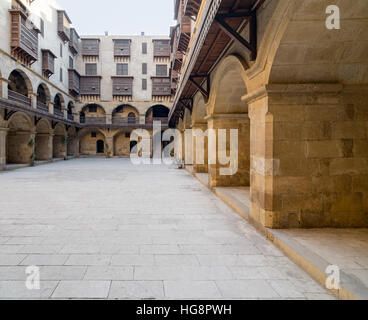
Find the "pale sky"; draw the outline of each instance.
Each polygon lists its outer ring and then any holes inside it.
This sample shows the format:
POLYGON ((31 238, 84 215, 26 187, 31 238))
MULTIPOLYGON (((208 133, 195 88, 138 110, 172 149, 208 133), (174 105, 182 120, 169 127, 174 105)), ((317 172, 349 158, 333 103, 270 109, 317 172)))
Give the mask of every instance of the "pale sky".
POLYGON ((175 25, 174 18, 174 0, 57 0, 60 6, 65 10, 72 21, 75 28, 80 35, 103 35, 106 30, 111 35, 140 35, 143 30, 146 35, 169 35, 170 26, 175 25))

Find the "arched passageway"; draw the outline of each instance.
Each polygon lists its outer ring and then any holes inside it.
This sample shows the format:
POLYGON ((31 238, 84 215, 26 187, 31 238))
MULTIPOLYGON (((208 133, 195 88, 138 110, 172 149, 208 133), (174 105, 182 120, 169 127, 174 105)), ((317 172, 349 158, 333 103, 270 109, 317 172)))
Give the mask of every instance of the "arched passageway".
MULTIPOLYGON (((79 153, 82 155, 94 155, 101 154, 100 150, 98 150, 98 141, 103 141, 104 147, 104 153, 108 148, 105 135, 98 129, 96 128, 89 128, 87 129, 83 129, 79 133, 79 153)), ((99 146, 101 146, 101 142, 99 142, 99 146)))
POLYGON ((139 120, 139 114, 138 110, 134 107, 130 105, 121 105, 116 108, 113 112, 112 117, 112 123, 115 124, 135 124, 140 121, 139 120))
POLYGON ((7 164, 29 164, 34 158, 35 137, 34 130, 31 119, 26 115, 20 112, 17 112, 9 119, 7 141, 6 151, 7 155, 7 164))
POLYGON ((46 85, 45 84, 41 84, 38 86, 37 93, 37 109, 48 112, 49 110, 48 106, 50 99, 50 93, 46 85))
POLYGON ((75 127, 70 127, 68 130, 68 134, 67 151, 67 155, 70 156, 78 156, 79 152, 79 139, 75 127))
POLYGON ((67 109, 67 116, 68 120, 74 121, 72 120, 74 120, 74 116, 73 112, 74 110, 74 106, 72 102, 69 102, 67 109))
POLYGON ((114 155, 120 157, 126 157, 130 156, 131 145, 130 144, 130 132, 128 131, 124 131, 122 132, 118 132, 114 137, 114 155))
POLYGON ((33 92, 32 85, 29 79, 26 74, 22 71, 18 70, 13 70, 9 76, 8 81, 8 99, 31 107, 32 103, 31 96, 33 92))
MULTIPOLYGON (((208 122, 208 129, 214 129, 217 134, 216 164, 209 164, 209 182, 211 187, 220 186, 250 186, 250 121, 248 113, 248 105, 242 101, 242 97, 247 93, 243 77, 244 71, 243 62, 237 57, 233 56, 229 56, 222 61, 215 74, 211 91, 208 122), (232 131, 235 135, 233 141, 238 141, 238 146, 232 145, 230 136, 232 131), (226 135, 222 134, 226 131, 226 135)), ((214 153, 214 150, 209 151, 214 153)))
POLYGON ((63 113, 64 104, 64 100, 62 96, 63 95, 57 94, 54 99, 54 114, 61 117, 64 117, 64 111, 63 113))
POLYGON ((89 124, 93 125, 94 124, 105 124, 106 122, 106 113, 103 107, 97 104, 89 104, 85 106, 84 106, 80 114, 80 119, 81 123, 89 124))
POLYGON ((166 124, 168 121, 168 117, 170 110, 166 106, 162 105, 154 105, 147 110, 146 115, 146 123, 150 124, 154 121, 161 121, 161 122, 166 124))
POLYGON ((58 123, 60 124, 57 124, 54 130, 53 147, 53 158, 61 159, 62 158, 66 158, 67 154, 67 133, 65 127, 65 125, 58 123))
POLYGON ((51 126, 49 121, 45 119, 41 119, 37 124, 36 128, 35 147, 35 160, 44 161, 53 159, 53 134, 51 126))

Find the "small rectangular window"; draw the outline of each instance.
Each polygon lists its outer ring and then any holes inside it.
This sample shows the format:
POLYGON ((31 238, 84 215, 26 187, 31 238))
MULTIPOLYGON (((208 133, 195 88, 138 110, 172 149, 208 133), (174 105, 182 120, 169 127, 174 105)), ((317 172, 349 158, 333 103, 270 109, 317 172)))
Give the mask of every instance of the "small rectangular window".
POLYGON ((63 57, 63 46, 60 42, 60 57, 63 57))
POLYGON ((146 75, 147 73, 147 63, 143 63, 142 66, 142 74, 146 75))
POLYGON ((156 76, 167 76, 167 65, 156 65, 156 76))
POLYGON ((142 79, 142 90, 147 90, 147 79, 142 79))
POLYGON ((143 43, 142 44, 142 54, 147 54, 147 43, 145 42, 143 43))
POLYGON ((40 19, 40 31, 43 38, 44 36, 44 21, 41 17, 40 19))
POLYGON ((128 75, 128 64, 117 64, 117 75, 128 75))
POLYGON ((92 138, 96 138, 97 137, 97 133, 95 132, 91 132, 91 136, 92 138))
POLYGON ((85 66, 85 71, 86 75, 92 75, 90 76, 97 75, 97 64, 91 64, 87 63, 85 66))
POLYGON ((61 67, 60 70, 60 82, 63 82, 63 71, 61 67))
POLYGON ((70 69, 74 69, 74 61, 72 57, 70 55, 69 60, 69 67, 70 69))

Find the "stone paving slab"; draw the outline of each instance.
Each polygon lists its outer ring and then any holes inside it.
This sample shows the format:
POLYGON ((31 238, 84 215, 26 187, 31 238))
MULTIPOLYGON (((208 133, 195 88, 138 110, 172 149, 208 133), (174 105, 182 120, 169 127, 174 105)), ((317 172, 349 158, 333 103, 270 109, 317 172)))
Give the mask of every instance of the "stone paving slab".
POLYGON ((0 262, 0 298, 45 299, 264 299, 334 299, 330 294, 214 194, 185 171, 162 166, 133 166, 128 159, 105 159, 101 158, 64 161, 0 174, 0 262), (41 290, 29 290, 25 288, 26 275, 25 270, 30 264, 40 267, 41 290))

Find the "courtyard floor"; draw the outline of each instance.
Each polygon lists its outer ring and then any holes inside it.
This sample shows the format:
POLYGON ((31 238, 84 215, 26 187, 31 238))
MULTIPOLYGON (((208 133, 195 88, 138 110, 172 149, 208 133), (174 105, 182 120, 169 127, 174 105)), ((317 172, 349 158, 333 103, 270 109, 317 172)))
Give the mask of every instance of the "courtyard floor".
POLYGON ((164 166, 133 166, 129 159, 78 159, 0 173, 0 298, 111 299, 335 299, 329 293, 262 236, 250 225, 203 185, 184 170, 179 170, 164 166), (25 287, 27 266, 39 266, 41 285, 40 290, 30 290, 25 287))

